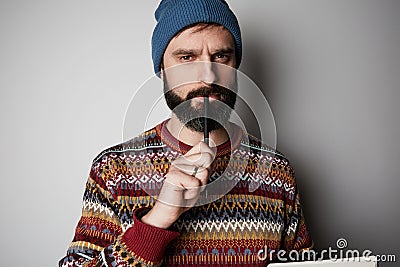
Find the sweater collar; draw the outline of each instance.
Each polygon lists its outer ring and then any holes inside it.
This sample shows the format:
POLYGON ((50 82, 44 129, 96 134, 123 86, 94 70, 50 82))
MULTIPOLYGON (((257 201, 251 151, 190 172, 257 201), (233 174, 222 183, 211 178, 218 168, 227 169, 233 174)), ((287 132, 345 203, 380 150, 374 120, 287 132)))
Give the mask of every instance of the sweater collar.
MULTIPOLYGON (((174 150, 184 155, 193 147, 189 145, 180 141, 172 135, 168 129, 167 129, 166 125, 169 120, 169 118, 155 127, 157 136, 169 147, 174 150)), ((217 150, 216 157, 220 156, 230 154, 230 152, 238 147, 241 141, 243 132, 240 127, 235 124, 231 123, 233 129, 230 137, 227 141, 222 144, 217 146, 217 150)))

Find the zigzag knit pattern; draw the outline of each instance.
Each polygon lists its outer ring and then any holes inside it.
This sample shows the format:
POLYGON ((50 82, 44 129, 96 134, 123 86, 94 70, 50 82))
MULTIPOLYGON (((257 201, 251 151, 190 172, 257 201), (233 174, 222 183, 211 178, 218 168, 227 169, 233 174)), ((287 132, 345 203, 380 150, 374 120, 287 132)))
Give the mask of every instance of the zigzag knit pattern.
POLYGON ((238 127, 230 141, 218 146, 209 182, 220 182, 220 189, 226 187, 227 194, 221 195, 211 189, 206 197, 214 200, 203 205, 193 207, 181 216, 170 229, 165 230, 146 225, 139 220, 155 203, 153 196, 160 190, 171 163, 176 158, 186 153, 191 147, 176 140, 166 129, 165 121, 152 129, 129 141, 105 150, 94 159, 83 198, 82 215, 75 230, 75 235, 65 257, 59 261, 59 266, 231 266, 266 266, 270 259, 262 259, 257 255, 262 250, 300 250, 310 248, 312 244, 302 213, 293 170, 288 161, 282 154, 262 144, 252 136, 245 138, 238 127))

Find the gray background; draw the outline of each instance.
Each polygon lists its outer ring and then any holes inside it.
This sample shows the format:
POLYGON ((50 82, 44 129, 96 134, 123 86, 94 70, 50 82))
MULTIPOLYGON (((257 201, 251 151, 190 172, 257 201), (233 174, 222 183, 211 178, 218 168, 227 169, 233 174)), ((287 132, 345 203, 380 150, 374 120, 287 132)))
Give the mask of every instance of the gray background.
MULTIPOLYGON (((253 79, 263 90, 275 115, 278 137, 278 149, 288 155, 296 170, 306 216, 317 248, 335 247, 338 237, 347 238, 349 248, 396 255, 399 262, 399 219, 400 129, 400 89, 400 18, 400 0, 358 0, 246 1, 230 0, 230 5, 238 16, 243 32, 244 52, 241 70, 253 79)), ((67 249, 80 214, 82 196, 91 161, 103 149, 121 141, 124 115, 133 93, 145 80, 153 75, 150 54, 150 37, 154 24, 153 13, 158 1, 101 1, 0 0, 0 108, 1 124, 0 199, 2 215, 0 231, 0 250, 2 266, 55 266, 67 249)))

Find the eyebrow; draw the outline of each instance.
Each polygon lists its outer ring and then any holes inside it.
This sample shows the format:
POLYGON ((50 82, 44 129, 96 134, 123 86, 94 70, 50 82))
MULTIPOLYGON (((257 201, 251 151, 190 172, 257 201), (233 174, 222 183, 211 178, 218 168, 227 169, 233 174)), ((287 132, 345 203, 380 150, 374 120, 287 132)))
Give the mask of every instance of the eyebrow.
MULTIPOLYGON (((200 54, 200 52, 199 50, 189 49, 181 49, 183 48, 175 50, 172 54, 175 56, 184 55, 195 55, 200 54)), ((213 54, 233 54, 235 50, 232 48, 221 48, 213 51, 213 54)))
POLYGON ((198 54, 199 52, 198 50, 186 49, 178 49, 176 50, 175 50, 172 54, 176 56, 181 55, 189 54, 191 55, 198 54))
POLYGON ((220 48, 222 49, 218 49, 214 51, 213 50, 213 54, 233 54, 235 50, 232 48, 220 48))

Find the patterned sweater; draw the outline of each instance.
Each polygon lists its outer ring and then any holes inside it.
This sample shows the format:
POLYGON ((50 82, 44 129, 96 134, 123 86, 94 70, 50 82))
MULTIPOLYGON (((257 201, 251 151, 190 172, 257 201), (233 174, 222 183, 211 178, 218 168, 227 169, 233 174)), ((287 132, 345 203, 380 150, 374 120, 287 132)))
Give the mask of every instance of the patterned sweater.
POLYGON ((65 257, 59 261, 59 266, 266 266, 272 259, 259 256, 260 251, 281 250, 289 251, 310 248, 312 243, 302 213, 293 170, 288 161, 282 154, 262 144, 254 137, 244 135, 238 126, 229 141, 217 147, 217 153, 209 180, 210 185, 214 182, 225 188, 227 193, 222 195, 210 190, 206 199, 213 198, 213 201, 192 208, 186 212, 167 230, 158 228, 142 223, 140 219, 155 203, 154 196, 161 187, 172 161, 192 148, 176 139, 168 132, 165 121, 152 129, 131 140, 104 150, 93 161, 83 198, 82 215, 75 230, 75 235, 65 257))

